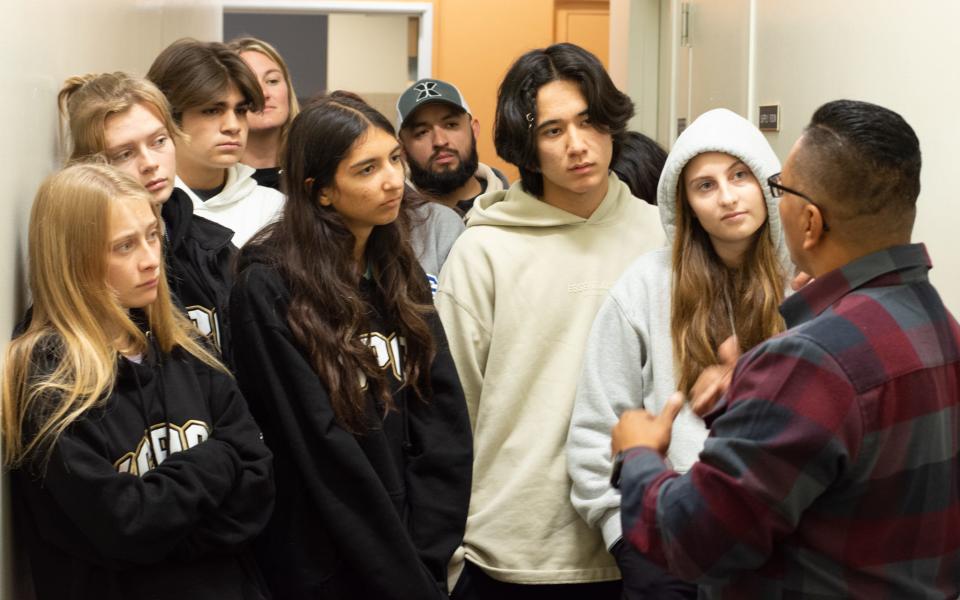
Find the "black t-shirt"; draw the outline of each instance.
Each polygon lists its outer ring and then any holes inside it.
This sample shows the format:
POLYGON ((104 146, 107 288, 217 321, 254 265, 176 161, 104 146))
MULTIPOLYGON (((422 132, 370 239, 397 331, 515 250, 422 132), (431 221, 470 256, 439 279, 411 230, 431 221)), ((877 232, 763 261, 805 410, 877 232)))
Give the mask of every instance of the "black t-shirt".
POLYGON ((456 207, 461 213, 464 216, 471 210, 477 197, 485 193, 487 186, 487 181, 478 177, 475 177, 481 186, 481 190, 478 194, 471 198, 457 202, 456 207))
POLYGON ((272 167, 270 168, 262 168, 256 170, 252 177, 260 186, 267 187, 278 190, 280 189, 280 167, 272 167))

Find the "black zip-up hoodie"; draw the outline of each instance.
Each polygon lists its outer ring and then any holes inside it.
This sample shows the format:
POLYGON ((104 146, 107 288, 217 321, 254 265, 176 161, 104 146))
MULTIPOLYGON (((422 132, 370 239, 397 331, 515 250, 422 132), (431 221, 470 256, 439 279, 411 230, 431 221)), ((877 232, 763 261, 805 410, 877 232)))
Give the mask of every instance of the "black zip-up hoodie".
MULTIPOLYGON (((16 527, 29 553, 37 600, 93 599, 104 600, 176 599, 251 600, 269 597, 255 564, 249 542, 265 526, 273 507, 272 457, 232 377, 211 368, 180 349, 163 356, 153 342, 141 364, 119 357, 118 376, 111 396, 77 420, 59 437, 46 469, 39 459, 13 472, 12 483, 16 527)), ((45 353, 40 363, 46 373, 55 366, 56 350, 45 353)))
MULTIPOLYGON (((369 413, 378 426, 361 435, 353 435, 338 425, 327 392, 302 348, 295 342, 286 321, 290 297, 289 288, 260 248, 242 249, 237 280, 230 299, 234 365, 240 385, 276 459, 277 506, 273 518, 257 542, 258 561, 277 600, 308 598, 406 600, 446 599, 447 562, 462 540, 469 500, 472 459, 472 437, 462 389, 438 319, 433 320, 438 351, 431 370, 432 399, 425 403, 395 381, 393 399, 398 410, 385 415, 382 406, 368 393, 369 413)), ((360 291, 371 310, 367 337, 384 369, 394 369, 393 379, 402 375, 402 341, 398 339, 395 324, 383 319, 381 296, 374 281, 363 278, 360 291)))
POLYGON ((231 240, 234 234, 233 230, 194 214, 192 199, 180 188, 176 188, 162 208, 162 216, 166 226, 166 247, 164 252, 167 262, 167 279, 171 290, 201 333, 208 338, 224 357, 228 357, 230 349, 229 328, 226 323, 227 315, 227 303, 232 282, 232 263, 237 251, 231 240))

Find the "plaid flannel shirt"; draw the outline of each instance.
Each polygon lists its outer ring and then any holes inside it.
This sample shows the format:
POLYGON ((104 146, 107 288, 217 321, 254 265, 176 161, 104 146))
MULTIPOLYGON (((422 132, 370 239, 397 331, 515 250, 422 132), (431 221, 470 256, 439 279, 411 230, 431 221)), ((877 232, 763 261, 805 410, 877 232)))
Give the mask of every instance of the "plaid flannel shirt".
POLYGON ((697 464, 684 476, 667 469, 658 453, 646 448, 631 448, 624 462, 621 483, 623 532, 637 548, 678 575, 701 584, 701 598, 958 598, 960 587, 960 328, 927 278, 930 262, 923 244, 894 247, 863 257, 814 281, 783 303, 781 311, 791 329, 742 356, 728 392, 708 420, 712 430, 697 464))

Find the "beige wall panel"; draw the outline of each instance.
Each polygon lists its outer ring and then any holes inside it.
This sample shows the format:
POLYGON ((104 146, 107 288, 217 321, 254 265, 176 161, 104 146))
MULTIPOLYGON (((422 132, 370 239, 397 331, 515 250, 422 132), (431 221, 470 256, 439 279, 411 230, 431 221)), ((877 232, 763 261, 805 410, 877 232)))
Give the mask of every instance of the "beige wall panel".
MULTIPOLYGON (((954 183, 960 123, 956 108, 960 105, 960 72, 953 63, 960 54, 960 38, 954 28, 960 20, 960 3, 930 0, 905 3, 888 0, 812 0, 797 2, 790 0, 757 0, 756 47, 756 103, 781 103, 781 132, 768 134, 768 138, 782 160, 816 108, 824 102, 842 97, 875 102, 899 112, 917 131, 923 154, 922 188, 913 240, 926 243, 934 264, 931 277, 953 314, 960 314, 960 247, 957 243, 960 220, 954 183)), ((756 107, 750 109, 755 122, 756 107)))
MULTIPOLYGON (((629 34, 626 54, 628 65, 627 85, 620 87, 631 96, 635 104, 636 114, 630 123, 630 128, 656 139, 658 132, 658 109, 659 73, 658 69, 660 45, 660 0, 633 0, 628 19, 629 34)), ((618 26, 613 13, 613 4, 611 4, 611 28, 618 26)), ((611 34, 611 67, 614 61, 614 40, 611 34)))
MULTIPOLYGON (((6 116, 0 162, 6 168, 5 184, 0 192, 0 348, 5 346, 7 336, 26 301, 24 279, 26 228, 32 198, 40 181, 60 165, 55 95, 66 76, 94 71, 123 70, 143 74, 156 54, 170 41, 186 35, 206 39, 220 39, 222 18, 219 1, 196 0, 189 2, 178 0, 32 0, 4 3, 4 17, 0 21, 0 69, 4 74, 4 92, 0 97, 0 113, 6 116)), ((2 571, 0 575, 0 597, 21 599, 25 593, 15 587, 11 560, 9 502, 4 492, 2 516, 2 571)))
POLYGON ((688 123, 704 112, 717 107, 724 107, 747 117, 749 28, 750 0, 694 0, 689 2, 689 59, 690 89, 688 123))
MULTIPOLYGON (((347 90, 360 94, 395 92, 398 97, 407 84, 407 45, 408 17, 404 15, 341 14, 329 14, 328 29, 328 49, 327 82, 329 90, 347 90)), ((387 112, 388 117, 393 120, 395 116, 387 112)))

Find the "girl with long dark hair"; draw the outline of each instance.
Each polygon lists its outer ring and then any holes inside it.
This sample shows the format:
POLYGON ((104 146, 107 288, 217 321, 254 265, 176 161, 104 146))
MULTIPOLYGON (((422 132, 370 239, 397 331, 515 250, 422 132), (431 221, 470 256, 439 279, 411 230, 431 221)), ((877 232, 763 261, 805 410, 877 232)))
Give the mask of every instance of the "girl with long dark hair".
POLYGON ((276 598, 374 598, 419 600, 446 597, 446 566, 463 535, 470 485, 472 443, 463 392, 432 305, 428 283, 408 244, 402 211, 404 174, 399 144, 388 120, 356 96, 337 91, 304 109, 292 123, 284 156, 283 187, 290 192, 281 219, 256 236, 241 252, 236 285, 231 296, 231 324, 235 337, 234 364, 242 390, 256 398, 250 405, 277 460, 278 507, 258 546, 259 561, 276 598))

